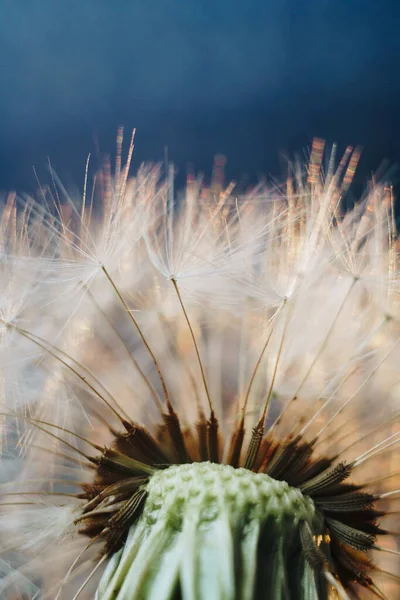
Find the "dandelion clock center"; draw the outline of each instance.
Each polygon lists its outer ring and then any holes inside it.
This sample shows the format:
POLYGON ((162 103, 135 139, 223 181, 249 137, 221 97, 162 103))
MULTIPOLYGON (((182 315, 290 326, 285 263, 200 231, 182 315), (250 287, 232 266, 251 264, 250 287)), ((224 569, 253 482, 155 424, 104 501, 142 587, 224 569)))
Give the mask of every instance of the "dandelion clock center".
POLYGON ((162 520, 174 529, 181 530, 186 518, 195 519, 203 526, 227 515, 230 521, 237 519, 246 520, 256 519, 263 523, 269 520, 277 527, 285 527, 285 534, 290 522, 295 530, 300 520, 312 520, 315 515, 313 500, 302 495, 301 491, 291 487, 284 481, 277 481, 265 474, 255 473, 243 468, 236 469, 228 465, 205 462, 172 466, 165 470, 154 473, 147 485, 147 499, 142 516, 148 527, 162 520))
POLYGON ((293 588, 305 588, 305 594, 297 597, 302 600, 317 600, 321 588, 315 582, 302 548, 302 533, 305 529, 323 532, 322 521, 312 499, 284 481, 278 481, 265 474, 221 464, 202 462, 172 466, 153 474, 143 488, 146 498, 141 516, 131 525, 125 545, 112 557, 98 589, 96 600, 129 600, 137 598, 193 598, 200 600, 273 597, 264 594, 273 593, 277 585, 283 585, 287 573, 293 588))

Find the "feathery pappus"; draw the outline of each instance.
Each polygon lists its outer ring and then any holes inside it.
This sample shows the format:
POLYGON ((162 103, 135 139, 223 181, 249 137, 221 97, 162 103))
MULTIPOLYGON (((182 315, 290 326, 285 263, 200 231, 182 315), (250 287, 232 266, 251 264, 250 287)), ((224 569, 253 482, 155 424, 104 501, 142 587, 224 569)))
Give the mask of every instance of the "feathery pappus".
POLYGON ((342 209, 359 157, 359 149, 348 148, 339 162, 315 139, 307 165, 291 164, 283 186, 263 186, 236 197, 234 187, 203 193, 200 179, 191 179, 181 196, 174 197, 172 171, 163 176, 160 165, 142 165, 134 177, 129 175, 134 139, 129 146, 127 165, 122 164, 122 132, 118 132, 116 168, 108 163, 92 177, 87 164, 83 198, 71 198, 55 176, 37 199, 10 196, 1 213, 0 379, 2 456, 0 474, 0 596, 6 600, 84 600, 265 600, 390 599, 400 597, 399 541, 400 349, 399 260, 392 187, 374 182, 350 211, 342 209))

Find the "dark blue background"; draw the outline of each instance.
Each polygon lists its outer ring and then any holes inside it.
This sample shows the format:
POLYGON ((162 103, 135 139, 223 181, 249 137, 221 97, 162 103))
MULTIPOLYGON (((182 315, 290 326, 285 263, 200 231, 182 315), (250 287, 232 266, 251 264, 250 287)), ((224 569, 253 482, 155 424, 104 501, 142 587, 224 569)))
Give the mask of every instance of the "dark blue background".
POLYGON ((228 176, 237 177, 279 171, 280 153, 301 150, 316 135, 344 144, 361 144, 365 148, 360 170, 365 176, 386 156, 393 162, 400 160, 400 15, 398 2, 359 0, 66 0, 1 0, 0 11, 0 189, 25 189, 35 185, 31 165, 45 170, 47 154, 61 177, 81 185, 87 152, 99 149, 98 156, 114 147, 117 125, 138 129, 134 165, 145 159, 162 160, 165 146, 182 175, 188 162, 210 173, 213 155, 218 151, 228 156, 228 176))

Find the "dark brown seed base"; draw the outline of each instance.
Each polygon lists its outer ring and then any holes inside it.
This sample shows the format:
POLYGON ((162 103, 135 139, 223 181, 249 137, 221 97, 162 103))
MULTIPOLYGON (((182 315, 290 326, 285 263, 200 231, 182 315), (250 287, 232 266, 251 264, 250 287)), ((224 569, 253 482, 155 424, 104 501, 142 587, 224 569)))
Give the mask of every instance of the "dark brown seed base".
MULTIPOLYGON (((236 467, 243 467, 257 473, 264 473, 278 481, 284 481, 312 499, 322 519, 324 530, 319 543, 306 527, 300 528, 301 550, 309 565, 319 574, 328 568, 346 589, 351 590, 356 598, 359 586, 367 588, 377 596, 383 598, 371 577, 372 572, 379 570, 368 557, 368 551, 374 548, 377 535, 387 533, 377 525, 377 519, 384 514, 375 508, 377 498, 366 492, 361 487, 348 482, 355 465, 337 461, 337 457, 313 458, 315 441, 305 441, 300 436, 277 440, 271 433, 264 435, 263 423, 259 423, 254 429, 247 448, 243 448, 244 430, 242 422, 232 435, 226 464, 236 467)), ((177 413, 170 407, 158 429, 155 438, 141 425, 124 421, 125 432, 114 432, 114 443, 99 455, 89 459, 97 468, 94 481, 84 486, 80 497, 87 501, 78 522, 82 523, 81 534, 105 540, 105 553, 110 556, 123 546, 130 528, 142 512, 146 498, 145 486, 154 472, 179 464, 208 461, 216 463, 221 462, 222 441, 216 417, 212 413, 208 421, 201 415, 195 430, 182 429, 177 413)))

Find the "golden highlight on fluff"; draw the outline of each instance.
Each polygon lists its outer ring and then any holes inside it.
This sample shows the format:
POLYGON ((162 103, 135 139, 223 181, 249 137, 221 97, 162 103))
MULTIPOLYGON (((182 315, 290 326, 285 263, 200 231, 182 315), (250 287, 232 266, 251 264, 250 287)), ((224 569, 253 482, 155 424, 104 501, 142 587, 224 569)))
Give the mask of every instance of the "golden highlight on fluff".
POLYGON ((175 198, 170 174, 163 178, 160 166, 142 165, 134 178, 128 174, 134 144, 130 144, 127 166, 121 164, 122 133, 118 135, 117 165, 112 173, 109 164, 93 177, 87 168, 83 198, 71 198, 55 178, 36 200, 10 196, 2 211, 0 225, 0 355, 1 441, 0 500, 0 597, 4 599, 191 600, 265 599, 312 600, 400 597, 399 561, 400 324, 398 248, 391 187, 373 182, 350 212, 343 207, 360 153, 350 147, 337 165, 334 150, 326 157, 323 141, 315 139, 307 166, 292 165, 284 186, 262 187, 237 197, 233 188, 203 191, 200 180, 192 180, 179 198, 175 198))

